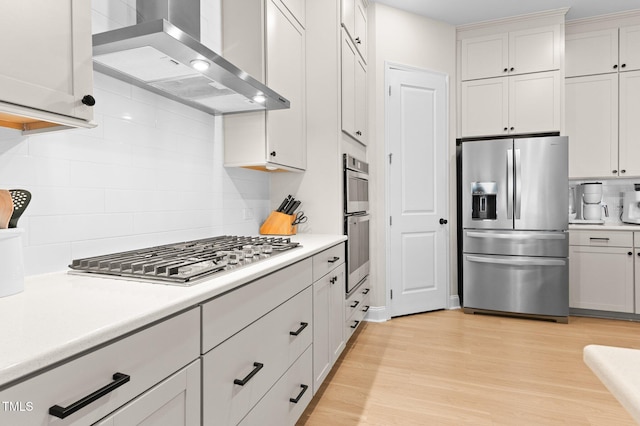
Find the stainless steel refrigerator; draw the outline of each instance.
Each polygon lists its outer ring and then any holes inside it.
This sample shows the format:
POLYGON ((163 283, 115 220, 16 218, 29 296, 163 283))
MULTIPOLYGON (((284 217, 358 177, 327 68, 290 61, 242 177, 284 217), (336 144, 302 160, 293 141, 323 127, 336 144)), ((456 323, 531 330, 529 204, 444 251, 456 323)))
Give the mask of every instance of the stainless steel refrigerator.
POLYGON ((569 314, 568 297, 568 137, 549 137, 462 141, 462 171, 461 190, 462 196, 463 268, 463 308, 466 313, 488 312, 549 319, 566 323, 569 314))

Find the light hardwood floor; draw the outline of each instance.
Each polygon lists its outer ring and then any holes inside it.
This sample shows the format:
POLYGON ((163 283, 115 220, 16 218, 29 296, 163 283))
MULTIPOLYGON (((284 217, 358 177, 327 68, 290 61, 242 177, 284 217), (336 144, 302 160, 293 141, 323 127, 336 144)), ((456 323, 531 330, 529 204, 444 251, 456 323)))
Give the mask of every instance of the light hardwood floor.
POLYGON ((594 344, 640 348, 640 323, 626 321, 571 317, 568 324, 484 315, 468 315, 459 310, 433 312, 397 318, 383 323, 365 323, 350 342, 331 373, 297 425, 403 425, 635 425, 631 417, 582 361, 583 346, 594 344))

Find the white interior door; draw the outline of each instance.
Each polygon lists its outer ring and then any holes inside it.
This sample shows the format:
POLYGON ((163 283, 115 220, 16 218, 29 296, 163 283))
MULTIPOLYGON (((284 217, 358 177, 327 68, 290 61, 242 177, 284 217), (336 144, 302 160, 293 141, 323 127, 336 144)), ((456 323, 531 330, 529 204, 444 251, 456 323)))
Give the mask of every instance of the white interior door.
POLYGON ((448 291, 448 225, 443 221, 448 220, 447 196, 449 188, 447 170, 448 152, 447 79, 445 75, 425 71, 387 66, 388 97, 386 107, 387 120, 388 184, 387 209, 389 213, 387 265, 391 316, 396 316, 439 309, 447 307, 448 291))

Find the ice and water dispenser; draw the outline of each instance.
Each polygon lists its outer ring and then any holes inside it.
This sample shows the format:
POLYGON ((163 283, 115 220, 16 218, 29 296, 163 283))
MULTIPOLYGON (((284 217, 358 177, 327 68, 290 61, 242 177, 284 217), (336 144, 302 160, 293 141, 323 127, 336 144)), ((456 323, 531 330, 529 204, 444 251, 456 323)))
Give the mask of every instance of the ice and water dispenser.
POLYGON ((497 207, 496 203, 497 195, 497 182, 472 182, 471 186, 472 206, 472 220, 497 220, 497 207))

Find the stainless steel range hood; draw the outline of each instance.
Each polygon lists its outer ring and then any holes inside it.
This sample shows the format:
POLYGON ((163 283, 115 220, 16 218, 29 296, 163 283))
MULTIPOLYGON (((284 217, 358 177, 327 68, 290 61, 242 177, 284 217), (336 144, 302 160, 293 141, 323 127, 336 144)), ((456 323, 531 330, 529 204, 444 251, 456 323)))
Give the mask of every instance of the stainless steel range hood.
POLYGON ((95 70, 125 81, 208 113, 216 115, 231 113, 289 108, 288 100, 235 66, 200 42, 200 0, 137 0, 137 25, 127 27, 93 35, 93 58, 95 70))

